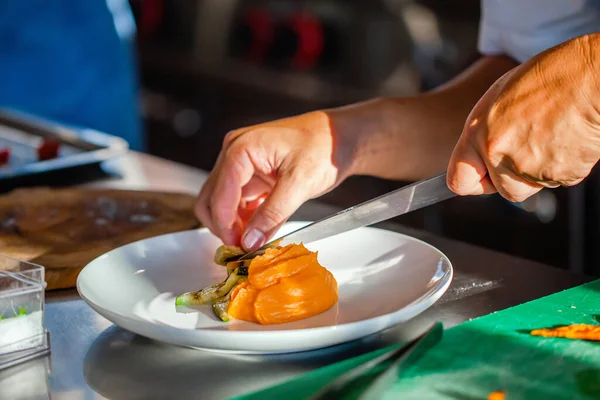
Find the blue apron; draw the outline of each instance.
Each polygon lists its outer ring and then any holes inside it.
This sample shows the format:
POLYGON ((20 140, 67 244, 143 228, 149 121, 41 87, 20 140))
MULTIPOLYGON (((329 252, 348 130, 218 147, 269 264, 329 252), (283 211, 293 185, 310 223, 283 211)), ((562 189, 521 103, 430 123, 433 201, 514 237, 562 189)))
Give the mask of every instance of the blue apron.
POLYGON ((133 149, 140 150, 144 148, 138 107, 136 66, 134 56, 135 23, 127 0, 0 0, 0 107, 8 107, 69 124, 91 128, 124 138, 133 149))

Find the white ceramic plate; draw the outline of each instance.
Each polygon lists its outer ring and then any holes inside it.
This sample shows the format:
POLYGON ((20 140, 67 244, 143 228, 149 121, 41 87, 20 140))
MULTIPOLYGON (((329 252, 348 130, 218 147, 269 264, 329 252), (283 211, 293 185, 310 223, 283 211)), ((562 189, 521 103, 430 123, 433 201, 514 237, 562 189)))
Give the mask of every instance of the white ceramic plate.
MULTIPOLYGON (((223 280, 226 275, 225 269, 213 263, 214 251, 222 243, 206 229, 175 233, 144 240, 121 247, 99 257, 86 266, 78 277, 77 288, 82 298, 97 312, 120 327, 149 338, 174 344, 211 350, 250 354, 257 353, 295 352, 334 345, 363 337, 411 319, 434 304, 449 287, 453 275, 451 263, 444 254, 432 246, 416 239, 394 232, 372 228, 361 228, 307 245, 309 249, 319 252, 318 261, 333 273, 339 285, 339 302, 330 309, 317 316, 291 323, 265 326, 241 321, 221 322, 214 316, 210 306, 200 306, 186 313, 176 310, 174 301, 177 294, 198 289, 223 280)), ((281 233, 293 231, 307 222, 289 222, 282 228, 281 233)))

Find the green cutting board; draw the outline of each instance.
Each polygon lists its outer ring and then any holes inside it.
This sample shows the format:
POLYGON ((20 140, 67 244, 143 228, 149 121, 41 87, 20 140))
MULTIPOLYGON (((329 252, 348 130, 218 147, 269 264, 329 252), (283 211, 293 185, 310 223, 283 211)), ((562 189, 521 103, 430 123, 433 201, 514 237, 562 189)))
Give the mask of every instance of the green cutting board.
MULTIPOLYGON (((491 392, 501 390, 506 391, 506 400, 529 399, 551 400, 558 399, 600 399, 600 342, 553 338, 533 337, 527 333, 532 329, 579 323, 600 325, 600 280, 580 286, 464 323, 446 330, 440 343, 425 354, 417 364, 401 374, 382 399, 424 400, 433 399, 462 399, 467 400, 486 399, 491 392)), ((267 399, 305 399, 342 373, 391 349, 390 347, 340 362, 308 373, 286 383, 238 398, 238 400, 267 399)), ((347 398, 352 398, 361 391, 360 387, 347 398)))

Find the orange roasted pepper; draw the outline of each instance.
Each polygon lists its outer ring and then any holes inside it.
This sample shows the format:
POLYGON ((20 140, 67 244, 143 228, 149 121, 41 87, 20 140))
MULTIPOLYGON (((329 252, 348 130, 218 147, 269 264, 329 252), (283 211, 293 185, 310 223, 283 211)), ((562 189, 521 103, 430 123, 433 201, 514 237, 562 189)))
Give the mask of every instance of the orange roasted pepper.
POLYGON ((317 258, 318 254, 310 251, 302 245, 291 244, 287 246, 267 249, 264 255, 255 257, 251 262, 248 268, 248 281, 239 285, 232 291, 230 304, 227 310, 230 316, 237 319, 264 324, 277 324, 295 321, 317 315, 331 308, 338 301, 338 288, 336 280, 330 272, 318 263, 317 258))
POLYGON ((593 341, 600 341, 600 326, 583 324, 574 324, 572 325, 564 326, 556 328, 548 328, 532 330, 530 334, 534 336, 555 337, 586 340, 593 341))

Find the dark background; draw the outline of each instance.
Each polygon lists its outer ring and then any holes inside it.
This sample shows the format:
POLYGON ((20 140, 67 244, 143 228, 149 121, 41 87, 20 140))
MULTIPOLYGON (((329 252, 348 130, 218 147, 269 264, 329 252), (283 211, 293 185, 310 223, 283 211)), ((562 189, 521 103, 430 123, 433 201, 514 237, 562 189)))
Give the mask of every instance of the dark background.
MULTIPOLYGON (((208 170, 213 166, 225 134, 232 129, 321 108, 342 105, 378 96, 409 96, 446 82, 478 57, 476 48, 479 17, 479 1, 323 0, 306 1, 290 0, 131 0, 139 30, 138 44, 142 91, 142 105, 149 153, 208 170)), ((449 237, 543 262, 557 267, 597 274, 598 256, 596 246, 600 224, 596 207, 599 194, 597 179, 594 175, 579 187, 544 191, 523 204, 510 204, 498 196, 459 198, 397 218, 399 222, 449 237)), ((345 208, 407 184, 355 176, 321 199, 345 208)))

